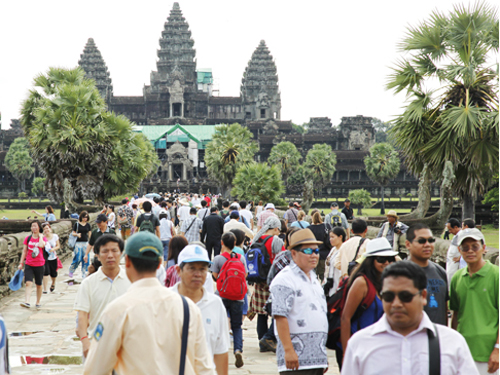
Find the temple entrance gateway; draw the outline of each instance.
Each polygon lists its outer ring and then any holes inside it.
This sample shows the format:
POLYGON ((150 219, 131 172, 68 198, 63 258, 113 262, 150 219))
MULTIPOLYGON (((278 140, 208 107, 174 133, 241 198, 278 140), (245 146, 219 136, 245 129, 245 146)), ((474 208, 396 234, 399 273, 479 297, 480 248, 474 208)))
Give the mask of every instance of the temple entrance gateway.
POLYGON ((183 179, 183 165, 181 164, 174 164, 172 165, 173 179, 175 180, 179 179, 183 179))

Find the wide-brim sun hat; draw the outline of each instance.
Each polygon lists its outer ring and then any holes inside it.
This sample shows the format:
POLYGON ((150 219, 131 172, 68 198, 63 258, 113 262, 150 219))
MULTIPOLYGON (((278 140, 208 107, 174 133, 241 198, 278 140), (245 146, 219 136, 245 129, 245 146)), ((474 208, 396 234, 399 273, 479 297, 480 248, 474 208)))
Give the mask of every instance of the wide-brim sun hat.
POLYGON ((388 240, 385 238, 375 238, 366 243, 366 250, 364 254, 365 257, 376 256, 394 256, 398 255, 398 252, 394 251, 388 240))
POLYGON ((275 205, 273 203, 269 203, 267 204, 266 205, 264 209, 266 210, 269 209, 275 209, 275 205))
POLYGON ((184 198, 179 200, 179 204, 184 205, 184 206, 189 205, 189 202, 185 199, 184 198))
POLYGON ((322 242, 317 240, 311 230, 306 228, 307 229, 303 229, 293 232, 291 235, 290 241, 289 248, 292 249, 298 246, 309 244, 316 244, 318 245, 324 243, 322 242))
POLYGON ((395 210, 390 210, 385 216, 387 217, 389 216, 396 217, 394 218, 399 219, 399 216, 398 216, 396 211, 395 210))

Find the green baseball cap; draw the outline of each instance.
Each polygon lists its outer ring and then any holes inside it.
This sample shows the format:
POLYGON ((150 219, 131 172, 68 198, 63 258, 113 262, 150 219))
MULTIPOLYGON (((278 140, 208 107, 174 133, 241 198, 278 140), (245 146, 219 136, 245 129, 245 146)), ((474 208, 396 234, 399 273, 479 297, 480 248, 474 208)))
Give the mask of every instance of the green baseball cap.
POLYGON ((163 256, 163 247, 162 243, 159 238, 155 235, 149 232, 144 231, 133 235, 127 240, 125 248, 125 254, 130 257, 148 260, 154 259, 150 256, 144 255, 145 252, 152 252, 159 257, 163 256))

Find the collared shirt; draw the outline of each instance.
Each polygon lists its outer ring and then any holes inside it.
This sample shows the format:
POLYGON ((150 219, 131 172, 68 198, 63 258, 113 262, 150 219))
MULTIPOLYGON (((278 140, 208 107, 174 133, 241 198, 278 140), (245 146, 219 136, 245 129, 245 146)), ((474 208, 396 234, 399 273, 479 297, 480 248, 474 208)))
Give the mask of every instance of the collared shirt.
POLYGON ((190 206, 188 205, 183 205, 178 209, 177 213, 178 211, 179 220, 182 221, 186 220, 189 218, 190 214, 190 206))
MULTIPOLYGON (((338 251, 340 252, 336 259, 334 265, 337 269, 341 271, 341 276, 348 276, 348 268, 349 262, 353 261, 358 247, 362 237, 358 236, 354 236, 342 244, 338 251)), ((370 240, 366 239, 360 247, 356 259, 358 259, 365 253, 367 244, 370 240)))
POLYGON ((89 313, 89 326, 88 330, 89 336, 93 333, 99 321, 99 317, 109 303, 126 292, 131 284, 126 274, 125 270, 120 267, 120 271, 111 283, 100 267, 98 271, 84 279, 78 290, 73 309, 89 313))
POLYGON ((198 211, 197 215, 199 219, 203 220, 210 215, 210 209, 208 208, 203 208, 198 211))
MULTIPOLYGON (((342 368, 342 375, 425 375, 429 374, 429 354, 427 329, 435 333, 434 326, 424 311, 423 316, 418 328, 406 336, 401 335, 392 329, 384 314, 378 322, 355 333, 349 340, 342 368)), ((448 327, 440 325, 435 325, 438 330, 441 358, 441 374, 452 375, 479 375, 465 340, 459 333, 448 327)))
MULTIPOLYGON (((272 302, 272 310, 273 316, 283 316, 287 318, 290 334, 299 362, 299 370, 328 367, 327 354, 325 346, 328 332, 327 309, 326 300, 322 289, 313 270, 311 270, 308 276, 292 261, 289 266, 283 269, 273 280, 270 287, 272 302)), ((275 325, 275 332, 278 339, 276 355, 277 355, 278 372, 287 371, 286 366, 284 349, 275 325)))
POLYGON ((455 274, 452 279, 450 287, 450 309, 454 311, 458 314, 458 322, 457 331, 461 333, 467 342, 472 353, 474 360, 480 362, 488 362, 495 343, 498 336, 499 322, 499 268, 486 260, 486 264, 478 271, 471 276, 469 274, 468 267, 459 270, 455 274))
POLYGON ((184 220, 180 231, 184 234, 189 243, 200 241, 200 231, 202 228, 203 222, 195 215, 190 215, 189 219, 184 220))
POLYGON ((94 246, 95 243, 99 237, 105 234, 116 234, 114 230, 111 228, 107 227, 104 233, 98 228, 92 230, 90 238, 88 242, 89 245, 94 246))
POLYGON ((225 223, 223 233, 227 233, 228 232, 232 229, 238 229, 242 230, 245 234, 245 235, 251 239, 253 239, 254 235, 254 234, 251 229, 250 229, 244 224, 240 222, 235 219, 232 219, 228 221, 230 222, 225 223))
MULTIPOLYGON (((203 297, 196 304, 200 309, 203 320, 203 324, 205 329, 206 339, 210 355, 210 356, 227 353, 229 349, 229 330, 227 320, 227 313, 220 297, 210 293, 203 287, 203 297)), ((178 293, 179 283, 170 289, 178 293)))
MULTIPOLYGON (((155 277, 141 279, 133 283, 125 294, 109 304, 103 313, 84 366, 84 375, 109 375, 114 367, 119 374, 145 374, 152 375, 175 374, 179 372, 183 318, 183 304, 179 295, 164 287, 163 287, 155 277)), ((190 315, 185 374, 214 375, 213 361, 207 347, 200 309, 187 297, 190 315)))
POLYGON ((260 213, 260 214, 258 217, 258 227, 262 227, 264 224, 267 218, 273 216, 277 218, 279 217, 273 212, 274 211, 268 209, 260 213))

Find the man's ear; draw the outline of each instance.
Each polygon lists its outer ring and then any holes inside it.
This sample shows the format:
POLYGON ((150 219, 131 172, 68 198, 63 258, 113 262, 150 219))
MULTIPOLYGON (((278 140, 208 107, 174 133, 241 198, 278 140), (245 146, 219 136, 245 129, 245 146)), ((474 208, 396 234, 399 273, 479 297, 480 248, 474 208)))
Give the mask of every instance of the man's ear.
POLYGON ((422 302, 424 306, 427 305, 427 290, 425 289, 423 290, 422 290, 421 294, 422 302))
POLYGON ((406 248, 409 250, 411 245, 411 242, 408 240, 406 240, 405 243, 406 248))
POLYGON ((132 263, 129 257, 127 256, 129 255, 125 255, 125 266, 126 268, 130 268, 132 265, 132 263))

